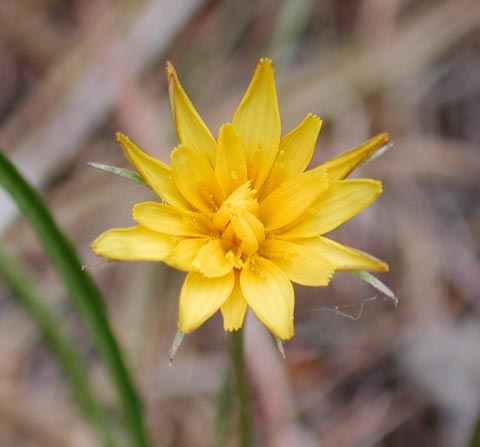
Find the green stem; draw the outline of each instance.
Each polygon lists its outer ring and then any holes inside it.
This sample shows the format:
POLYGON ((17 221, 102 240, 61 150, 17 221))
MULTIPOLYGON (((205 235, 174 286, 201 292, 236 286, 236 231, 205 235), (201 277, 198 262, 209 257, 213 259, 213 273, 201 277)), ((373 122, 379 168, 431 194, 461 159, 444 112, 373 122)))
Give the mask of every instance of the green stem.
POLYGON ((472 435, 467 445, 467 447, 476 447, 480 446, 480 416, 478 416, 475 425, 472 435))
POLYGON ((235 391, 238 399, 239 407, 239 421, 240 447, 248 447, 252 445, 253 433, 253 427, 251 413, 251 404, 247 376, 245 361, 243 337, 243 330, 231 332, 229 335, 230 341, 229 351, 235 379, 235 391))
POLYGON ((233 391, 233 384, 231 371, 225 371, 222 378, 222 382, 217 395, 217 407, 215 419, 214 438, 212 445, 215 447, 224 447, 227 443, 227 436, 229 428, 229 422, 231 413, 234 406, 233 391))
POLYGON ((109 427, 107 415, 102 405, 97 399, 91 387, 87 371, 82 362, 81 356, 76 349, 74 343, 62 330, 62 324, 58 317, 44 304, 45 300, 38 290, 39 281, 23 264, 4 248, 4 244, 0 240, 0 272, 14 293, 16 298, 38 326, 43 337, 60 364, 69 383, 71 391, 83 415, 95 426, 104 447, 113 447, 117 445, 109 427))
POLYGON ((0 151, 0 184, 7 191, 31 226, 61 278, 75 306, 87 327, 92 338, 92 342, 102 359, 116 388, 129 432, 130 438, 130 445, 137 447, 145 447, 149 445, 146 435, 142 414, 141 402, 128 373, 118 344, 108 321, 100 293, 88 274, 82 270, 82 265, 71 243, 61 232, 39 194, 28 184, 4 154, 0 151))

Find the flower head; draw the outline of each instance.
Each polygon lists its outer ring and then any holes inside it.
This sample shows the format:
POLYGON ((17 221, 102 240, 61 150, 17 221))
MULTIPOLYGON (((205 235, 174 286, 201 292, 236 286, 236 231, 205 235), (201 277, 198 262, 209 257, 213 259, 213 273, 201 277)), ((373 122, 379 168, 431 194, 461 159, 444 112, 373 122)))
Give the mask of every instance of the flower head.
POLYGON ((128 159, 149 186, 157 193, 161 200, 139 203, 132 210, 137 226, 107 230, 93 242, 92 247, 97 254, 115 260, 141 260, 160 261, 188 273, 180 293, 178 323, 179 329, 185 333, 192 332, 220 309, 226 331, 241 329, 248 306, 276 337, 285 340, 294 336, 294 293, 292 282, 309 286, 326 286, 335 272, 361 270, 388 271, 387 264, 367 254, 328 239, 324 235, 354 216, 374 201, 382 191, 381 182, 369 179, 344 180, 347 175, 388 141, 388 134, 381 134, 355 149, 310 170, 305 170, 311 159, 322 122, 318 117, 310 114, 294 129, 282 137, 272 61, 261 58, 250 84, 231 122, 221 126, 216 141, 185 93, 172 66, 167 65, 170 102, 180 144, 171 152, 171 166, 151 157, 124 135, 117 134, 118 141, 128 159))

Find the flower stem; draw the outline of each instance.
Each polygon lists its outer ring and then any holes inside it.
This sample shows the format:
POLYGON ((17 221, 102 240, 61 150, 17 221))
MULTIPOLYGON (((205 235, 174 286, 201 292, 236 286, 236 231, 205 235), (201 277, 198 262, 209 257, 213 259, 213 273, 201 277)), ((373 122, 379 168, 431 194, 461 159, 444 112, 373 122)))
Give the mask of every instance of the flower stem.
POLYGON ((232 372, 229 370, 224 372, 221 385, 217 397, 217 405, 214 432, 214 438, 212 444, 213 447, 224 447, 227 443, 227 437, 229 428, 230 418, 234 406, 233 383, 232 372))
POLYGON ((245 361, 243 337, 243 329, 229 333, 230 342, 229 345, 229 350, 234 377, 235 390, 239 405, 239 423, 240 447, 248 447, 252 445, 253 431, 253 427, 251 415, 251 406, 246 369, 245 361))
POLYGON ((477 420, 476 420, 473 432, 470 439, 469 440, 466 445, 468 447, 476 447, 480 445, 480 416, 477 416, 477 420))

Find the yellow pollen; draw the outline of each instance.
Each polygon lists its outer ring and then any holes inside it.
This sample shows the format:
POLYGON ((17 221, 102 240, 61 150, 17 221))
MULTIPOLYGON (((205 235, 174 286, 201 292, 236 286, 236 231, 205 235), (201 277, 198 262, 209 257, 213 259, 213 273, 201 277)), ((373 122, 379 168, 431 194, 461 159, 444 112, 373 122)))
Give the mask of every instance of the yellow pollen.
POLYGON ((263 242, 265 238, 265 231, 263 225, 257 217, 258 207, 258 202, 256 198, 256 191, 250 187, 250 181, 234 190, 230 195, 223 203, 213 217, 212 222, 215 228, 222 234, 221 238, 228 241, 238 247, 242 257, 254 255, 258 250, 259 243, 263 242))
POLYGON ((231 262, 234 268, 241 269, 244 267, 244 262, 241 257, 241 253, 237 250, 237 253, 235 253, 231 250, 226 253, 226 259, 230 262, 231 262))

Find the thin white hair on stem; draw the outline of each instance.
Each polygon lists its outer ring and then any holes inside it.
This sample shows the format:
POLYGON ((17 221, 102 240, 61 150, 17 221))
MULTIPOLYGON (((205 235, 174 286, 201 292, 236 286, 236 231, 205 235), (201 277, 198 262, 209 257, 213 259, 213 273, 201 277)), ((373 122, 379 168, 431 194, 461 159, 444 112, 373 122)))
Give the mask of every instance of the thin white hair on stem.
POLYGON ((357 315, 353 315, 345 312, 340 309, 346 309, 354 307, 351 305, 334 306, 333 308, 329 307, 322 307, 311 309, 307 312, 328 312, 333 313, 352 320, 357 321, 360 319, 363 314, 364 308, 367 303, 375 301, 378 299, 378 295, 376 295, 365 299, 360 303, 360 307, 359 311, 357 315))

